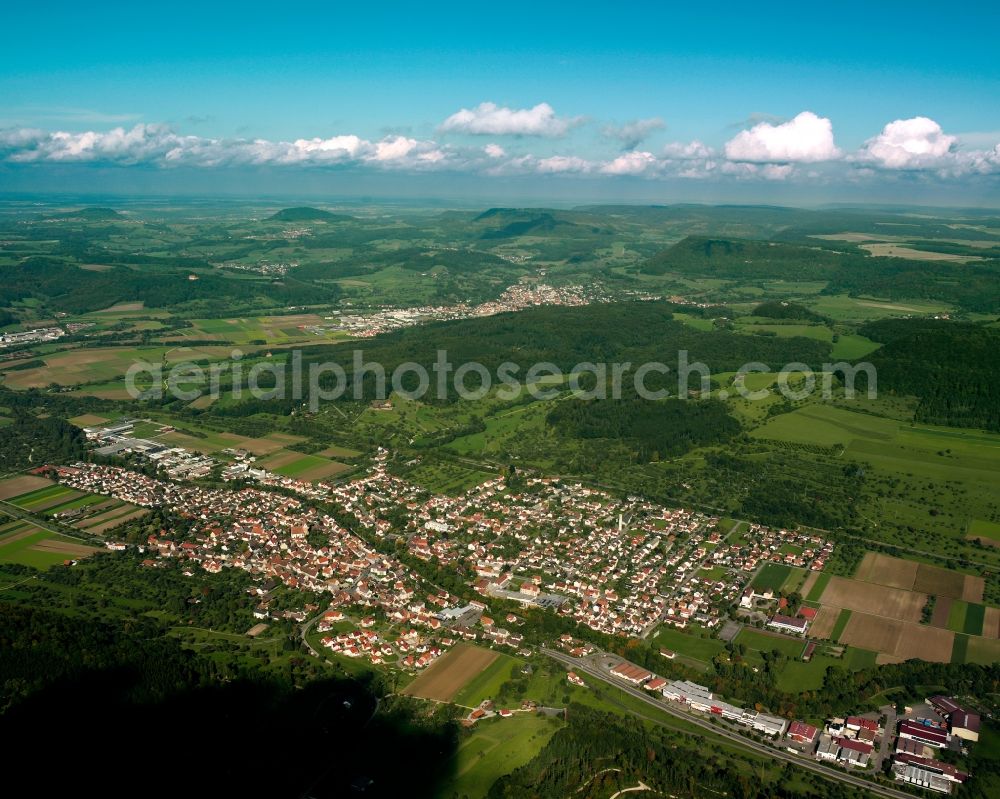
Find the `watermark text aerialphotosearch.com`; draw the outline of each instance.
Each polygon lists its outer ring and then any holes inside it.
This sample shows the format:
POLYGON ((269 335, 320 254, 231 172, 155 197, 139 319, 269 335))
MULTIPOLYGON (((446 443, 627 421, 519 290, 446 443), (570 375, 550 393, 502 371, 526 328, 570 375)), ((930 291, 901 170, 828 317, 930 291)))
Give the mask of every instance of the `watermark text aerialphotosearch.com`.
MULTIPOLYGON (((224 393, 236 399, 285 400, 301 401, 314 411, 323 403, 345 398, 357 400, 386 400, 393 394, 412 399, 445 399, 456 396, 465 400, 479 400, 496 390, 496 397, 503 401, 518 399, 524 391, 537 400, 551 399, 567 387, 573 396, 583 399, 620 399, 629 395, 655 401, 671 397, 707 396, 712 390, 712 370, 701 361, 691 361, 687 350, 679 350, 671 366, 665 361, 578 363, 566 372, 551 361, 521 364, 508 360, 491 369, 479 362, 451 363, 446 350, 438 350, 435 361, 428 367, 418 362, 406 362, 389 369, 376 361, 365 360, 363 350, 353 350, 349 371, 336 361, 304 363, 301 350, 292 350, 285 361, 262 360, 245 364, 242 351, 234 350, 230 359, 203 366, 189 361, 166 365, 142 361, 134 363, 126 372, 126 388, 133 399, 174 398, 190 402, 207 395, 217 400, 224 393)), ((789 400, 802 400, 819 390, 825 400, 831 398, 836 384, 842 386, 846 398, 853 398, 858 375, 863 375, 867 397, 874 398, 877 392, 876 368, 869 362, 851 364, 843 361, 822 364, 818 371, 807 364, 794 362, 775 370, 761 362, 747 362, 738 368, 729 388, 716 391, 714 396, 724 399, 734 394, 752 401, 768 397, 771 388, 749 389, 745 379, 748 374, 776 373, 772 385, 789 400)))

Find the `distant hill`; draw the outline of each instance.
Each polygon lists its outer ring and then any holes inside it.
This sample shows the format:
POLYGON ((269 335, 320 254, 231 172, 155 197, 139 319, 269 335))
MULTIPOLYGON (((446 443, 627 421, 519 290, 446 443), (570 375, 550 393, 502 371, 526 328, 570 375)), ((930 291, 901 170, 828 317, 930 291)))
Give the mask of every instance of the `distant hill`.
POLYGON ((492 208, 474 218, 472 223, 483 223, 482 239, 506 238, 527 235, 543 235, 554 231, 580 227, 577 223, 561 217, 557 212, 541 211, 530 209, 492 208))
POLYGON ((643 273, 658 275, 667 273, 743 279, 787 279, 794 275, 798 280, 824 279, 842 263, 843 254, 814 247, 807 247, 775 242, 689 236, 646 261, 641 268, 643 273))
POLYGON ((316 208, 307 206, 305 207, 295 207, 283 209, 268 218, 272 221, 291 222, 314 221, 326 221, 330 222, 339 221, 351 221, 353 217, 335 214, 331 212, 316 208))
POLYGON ((76 219, 88 221, 107 221, 125 219, 124 215, 114 209, 102 207, 87 207, 79 210, 53 214, 45 217, 49 219, 76 219))

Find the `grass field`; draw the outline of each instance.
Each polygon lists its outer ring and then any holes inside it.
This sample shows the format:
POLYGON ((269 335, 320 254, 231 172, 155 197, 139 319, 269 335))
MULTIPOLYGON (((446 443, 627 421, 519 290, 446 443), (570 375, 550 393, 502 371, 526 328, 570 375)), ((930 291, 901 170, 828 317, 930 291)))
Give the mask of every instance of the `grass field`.
POLYGON ((495 698, 498 694, 501 685, 511 679, 513 674, 524 665, 522 661, 502 653, 495 653, 496 657, 488 666, 472 678, 453 696, 452 701, 458 704, 468 707, 477 707, 483 700, 495 698))
POLYGON ((678 657, 691 659, 701 666, 707 668, 714 657, 725 649, 725 644, 719 639, 704 637, 678 630, 672 627, 663 626, 653 636, 651 642, 654 646, 665 648, 677 653, 678 657))
POLYGON ((843 633, 852 615, 852 611, 848 609, 842 609, 839 614, 831 632, 829 636, 832 640, 837 641, 843 633))
POLYGON ((791 659, 800 657, 806 645, 805 641, 768 633, 750 628, 744 627, 733 642, 744 645, 749 650, 757 652, 769 652, 778 650, 791 659))
POLYGON ((414 483, 435 493, 454 495, 460 494, 473 487, 495 476, 489 472, 450 462, 444 462, 422 463, 406 472, 405 478, 414 483))
POLYGON ((834 657, 824 653, 825 649, 820 647, 809 662, 798 660, 791 660, 785 665, 778 678, 778 688, 788 692, 799 692, 818 689, 822 686, 828 667, 838 666, 851 671, 858 671, 874 667, 877 656, 876 652, 855 647, 849 647, 842 657, 834 657))
POLYGON ((559 720, 539 717, 528 713, 518 713, 507 719, 491 719, 477 723, 468 736, 462 740, 454 757, 454 774, 448 787, 455 795, 476 799, 484 798, 495 780, 529 762, 563 724, 559 720))
POLYGON ((765 564, 754 578, 751 585, 756 589, 761 591, 770 589, 776 592, 782 589, 786 582, 792 574, 792 567, 783 564, 773 563, 770 562, 765 564))
POLYGON ((969 523, 968 528, 967 537, 971 539, 981 539, 985 542, 1000 546, 1000 523, 987 521, 980 519, 972 519, 969 523))

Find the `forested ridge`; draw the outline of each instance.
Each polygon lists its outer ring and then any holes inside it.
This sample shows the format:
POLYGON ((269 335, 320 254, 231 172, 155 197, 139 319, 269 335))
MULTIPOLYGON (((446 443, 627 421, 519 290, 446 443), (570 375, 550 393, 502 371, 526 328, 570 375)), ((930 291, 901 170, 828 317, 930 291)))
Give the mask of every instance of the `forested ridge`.
POLYGON ((808 246, 796 243, 689 236, 644 262, 640 268, 643 273, 651 275, 675 274, 736 280, 794 280, 827 281, 822 294, 845 294, 890 299, 925 299, 954 304, 967 310, 991 313, 1000 312, 1000 259, 960 263, 873 256, 849 245, 830 242, 808 246))
MULTIPOLYGON (((141 301, 149 308, 171 307, 199 301, 212 305, 252 305, 267 301, 273 304, 298 304, 335 301, 340 292, 335 285, 318 286, 287 275, 280 280, 243 280, 210 273, 200 273, 190 280, 189 266, 177 261, 166 261, 167 269, 154 271, 115 266, 105 271, 84 270, 71 263, 47 257, 34 257, 17 264, 4 267, 4 279, 0 289, 0 305, 8 305, 26 298, 40 299, 63 311, 77 313, 103 309, 120 302, 141 301)), ((202 262, 196 265, 204 270, 208 265, 202 262)), ((132 263, 141 256, 129 258, 132 263)))
POLYGON ((1000 431, 1000 329, 947 320, 914 318, 881 320, 864 325, 859 332, 885 345, 867 358, 877 369, 879 391, 919 397, 915 419, 925 423, 1000 431))

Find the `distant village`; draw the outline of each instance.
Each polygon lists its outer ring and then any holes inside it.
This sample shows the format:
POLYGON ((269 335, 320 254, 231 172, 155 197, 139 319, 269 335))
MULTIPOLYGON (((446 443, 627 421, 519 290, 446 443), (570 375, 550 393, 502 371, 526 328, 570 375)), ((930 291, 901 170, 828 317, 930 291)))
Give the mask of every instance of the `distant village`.
POLYGON ((423 306, 408 308, 390 308, 377 311, 352 314, 340 314, 326 318, 326 323, 306 327, 305 331, 319 335, 325 335, 333 331, 343 331, 356 338, 369 338, 385 332, 428 322, 483 317, 543 305, 577 306, 610 300, 610 296, 598 286, 587 287, 574 285, 556 287, 543 283, 533 284, 516 284, 506 288, 497 299, 476 305, 460 304, 445 306, 423 306))

